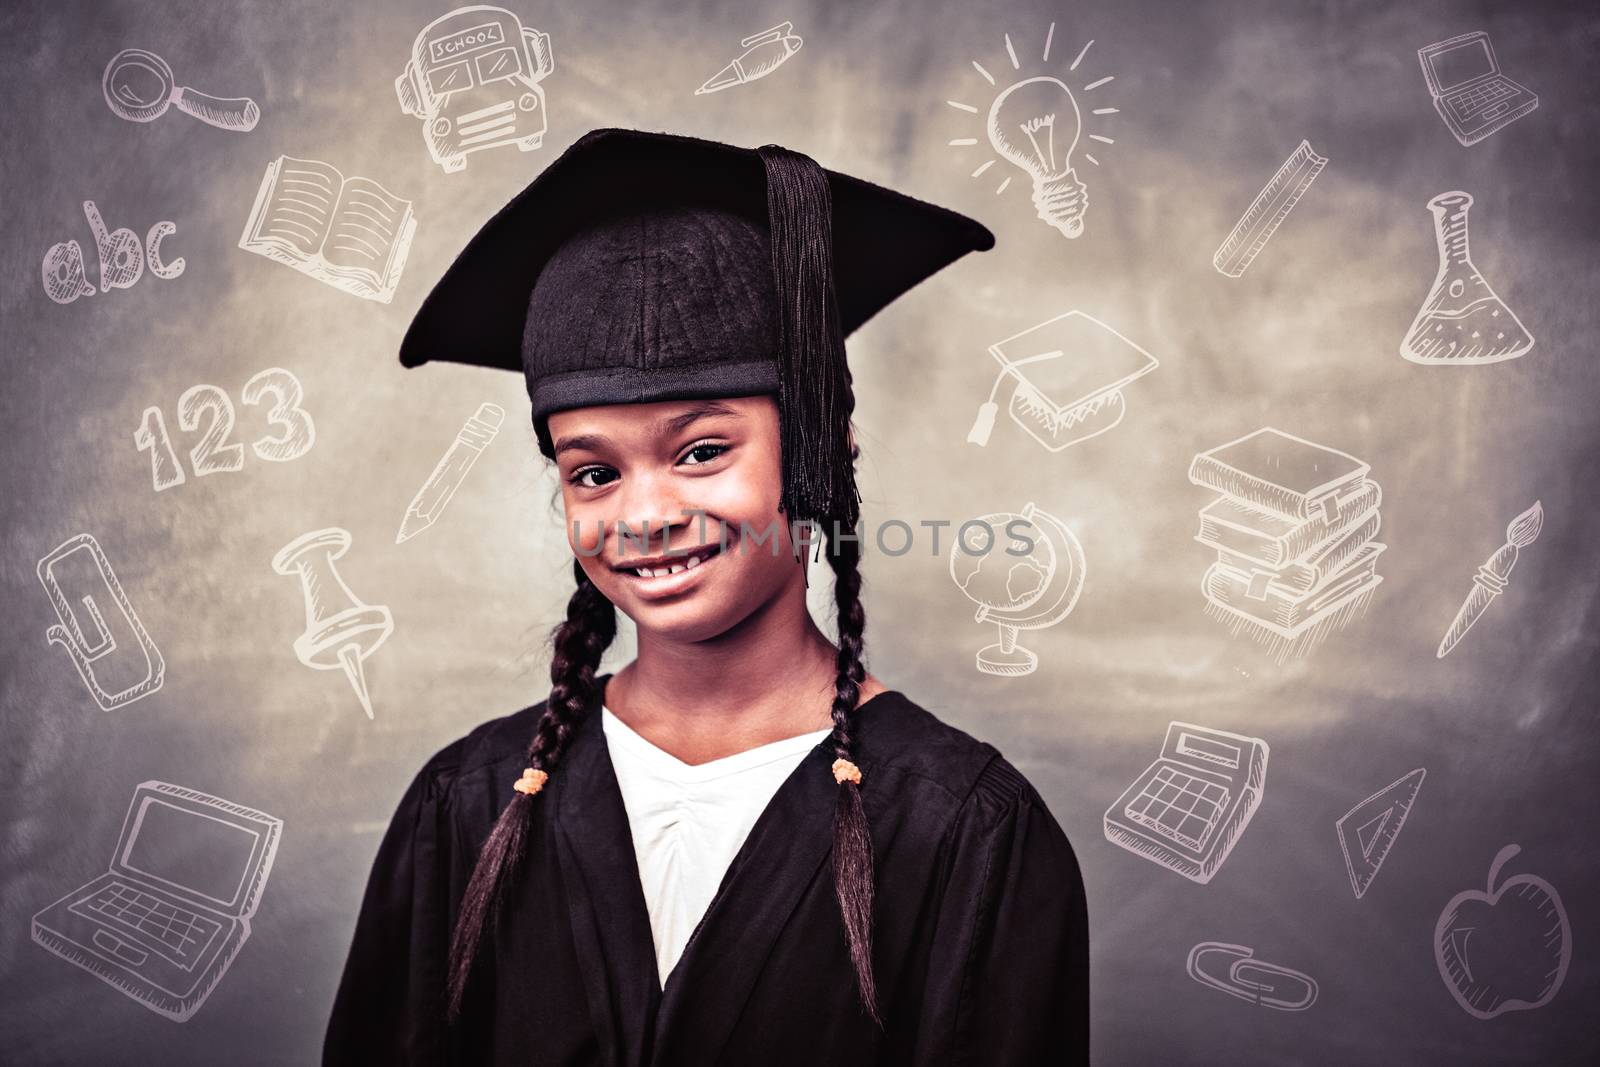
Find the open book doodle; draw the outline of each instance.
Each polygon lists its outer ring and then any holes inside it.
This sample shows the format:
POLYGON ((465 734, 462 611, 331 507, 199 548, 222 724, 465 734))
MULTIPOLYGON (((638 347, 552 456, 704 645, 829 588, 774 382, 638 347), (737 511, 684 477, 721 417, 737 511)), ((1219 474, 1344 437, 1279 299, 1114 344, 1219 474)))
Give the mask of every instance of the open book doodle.
POLYGON ((407 257, 416 224, 411 202, 395 196, 377 182, 358 176, 347 178, 336 168, 321 161, 282 156, 268 165, 238 246, 289 266, 338 289, 365 299, 390 303, 407 257))

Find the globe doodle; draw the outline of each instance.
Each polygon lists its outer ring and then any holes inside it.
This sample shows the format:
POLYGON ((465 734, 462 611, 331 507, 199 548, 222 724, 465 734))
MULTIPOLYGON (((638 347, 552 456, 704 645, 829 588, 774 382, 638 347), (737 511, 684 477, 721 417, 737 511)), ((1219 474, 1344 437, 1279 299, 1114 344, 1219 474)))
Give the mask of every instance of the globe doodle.
POLYGON ((1019 513, 1005 512, 989 514, 974 520, 997 531, 986 551, 976 537, 958 537, 950 552, 950 575, 964 594, 978 606, 973 621, 996 623, 1000 640, 979 650, 975 663, 980 672, 1001 676, 1021 676, 1036 670, 1037 654, 1017 644, 1018 631, 1052 626, 1072 611, 1081 593, 1087 566, 1080 543, 1065 523, 1029 503, 1019 513), (1031 550, 1018 556, 1015 545, 1025 538, 1032 541, 1031 550))

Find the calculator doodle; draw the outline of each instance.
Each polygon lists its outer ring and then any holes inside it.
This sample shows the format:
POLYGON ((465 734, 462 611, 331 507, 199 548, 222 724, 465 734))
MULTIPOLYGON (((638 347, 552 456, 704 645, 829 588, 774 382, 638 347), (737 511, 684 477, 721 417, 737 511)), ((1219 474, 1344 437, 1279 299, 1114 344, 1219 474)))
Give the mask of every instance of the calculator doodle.
POLYGON ((1262 796, 1269 748, 1264 740, 1173 721, 1168 730, 1160 757, 1149 766, 1104 814, 1104 831, 1106 839, 1203 885, 1210 880, 1248 824, 1262 796))

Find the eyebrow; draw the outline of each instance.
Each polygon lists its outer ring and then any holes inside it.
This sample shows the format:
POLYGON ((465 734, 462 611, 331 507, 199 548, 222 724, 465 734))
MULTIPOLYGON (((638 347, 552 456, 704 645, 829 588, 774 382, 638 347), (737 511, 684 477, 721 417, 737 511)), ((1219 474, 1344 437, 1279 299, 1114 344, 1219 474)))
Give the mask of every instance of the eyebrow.
MULTIPOLYGON (((651 424, 649 432, 656 437, 668 437, 677 435, 694 423, 704 418, 723 416, 741 417, 739 410, 713 399, 699 403, 685 411, 675 415, 661 417, 651 424)), ((564 437, 554 444, 554 453, 558 455, 565 451, 581 449, 599 450, 611 441, 603 434, 589 433, 564 437)))

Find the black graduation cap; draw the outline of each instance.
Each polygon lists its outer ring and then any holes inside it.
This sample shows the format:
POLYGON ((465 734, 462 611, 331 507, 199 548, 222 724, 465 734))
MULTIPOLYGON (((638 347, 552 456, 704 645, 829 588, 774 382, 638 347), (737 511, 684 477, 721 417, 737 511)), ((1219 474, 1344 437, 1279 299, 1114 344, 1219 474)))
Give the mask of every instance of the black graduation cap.
POLYGON ((823 169, 807 156, 772 144, 753 150, 693 137, 601 128, 584 135, 478 231, 424 301, 401 346, 400 360, 407 368, 437 360, 524 371, 541 451, 554 456, 545 419, 556 410, 595 405, 777 393, 782 427, 783 509, 792 521, 832 517, 853 528, 858 500, 849 460, 850 377, 842 340, 896 297, 969 251, 992 248, 993 234, 970 218, 856 178, 823 169))

